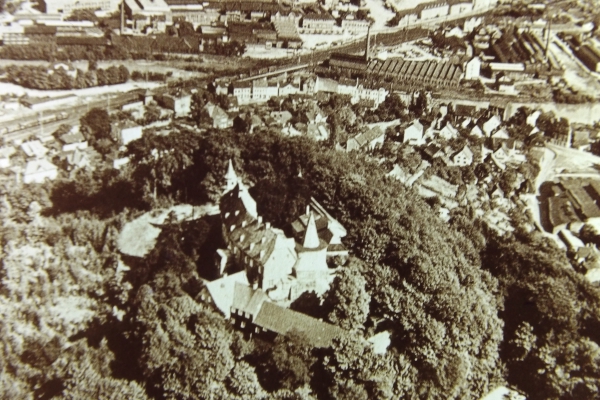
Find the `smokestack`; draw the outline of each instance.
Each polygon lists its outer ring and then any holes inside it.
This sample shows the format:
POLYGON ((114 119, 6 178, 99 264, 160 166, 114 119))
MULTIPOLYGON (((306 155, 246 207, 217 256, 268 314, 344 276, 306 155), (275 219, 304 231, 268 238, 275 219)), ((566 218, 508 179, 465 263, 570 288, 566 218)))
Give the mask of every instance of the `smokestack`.
POLYGON ((124 4, 125 0, 123 0, 121 3, 121 19, 120 34, 123 35, 124 27, 125 23, 124 22, 124 4))
POLYGON ((369 61, 370 57, 369 51, 370 45, 370 27, 371 25, 369 24, 367 35, 366 45, 365 54, 365 60, 368 61, 369 61))

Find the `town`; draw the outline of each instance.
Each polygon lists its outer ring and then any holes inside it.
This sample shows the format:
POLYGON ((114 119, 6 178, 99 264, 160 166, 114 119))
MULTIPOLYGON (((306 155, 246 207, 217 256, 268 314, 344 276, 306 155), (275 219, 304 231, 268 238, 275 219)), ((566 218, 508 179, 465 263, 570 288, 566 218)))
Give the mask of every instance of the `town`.
POLYGON ((15 321, 2 335, 13 338, 6 357, 20 366, 1 366, 20 382, 1 394, 25 398, 30 389, 49 397, 93 398, 75 378, 85 370, 91 387, 113 384, 113 395, 129 398, 464 398, 497 399, 594 398, 600 389, 597 327, 600 309, 600 17, 593 1, 473 0, 411 1, 404 0, 242 1, 142 0, 41 0, 37 2, 5 0, 0 13, 0 167, 3 252, 2 299, 15 321), (85 337, 87 364, 61 370, 58 353, 85 337), (32 343, 57 349, 44 365, 35 359, 32 343), (586 372, 557 373, 576 365, 576 357, 587 357, 586 372), (41 297, 55 297, 34 317, 28 316, 41 297), (553 376, 547 380, 531 378, 532 366, 553 376), (70 274, 54 272, 54 262, 70 265, 70 274), (54 388, 42 365, 60 376, 54 388), (475 386, 472 375, 486 382, 475 386), (16 265, 26 265, 29 278, 16 265))

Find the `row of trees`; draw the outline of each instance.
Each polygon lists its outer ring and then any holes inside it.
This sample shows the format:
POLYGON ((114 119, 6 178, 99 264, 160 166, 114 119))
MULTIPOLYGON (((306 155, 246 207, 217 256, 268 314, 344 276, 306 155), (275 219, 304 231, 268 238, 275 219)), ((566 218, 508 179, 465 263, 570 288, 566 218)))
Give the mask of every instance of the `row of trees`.
POLYGON ((39 66, 17 65, 6 66, 7 81, 29 88, 45 90, 54 90, 77 89, 99 86, 112 85, 123 83, 129 79, 129 70, 124 66, 112 66, 105 69, 90 69, 85 72, 79 69, 72 69, 68 70, 61 65, 55 66, 39 66))

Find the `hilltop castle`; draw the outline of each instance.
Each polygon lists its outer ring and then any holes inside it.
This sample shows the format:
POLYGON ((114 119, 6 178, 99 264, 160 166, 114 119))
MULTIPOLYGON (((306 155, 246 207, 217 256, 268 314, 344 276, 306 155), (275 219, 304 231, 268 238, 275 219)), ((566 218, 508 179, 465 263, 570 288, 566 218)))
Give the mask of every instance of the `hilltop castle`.
POLYGON ((334 255, 344 255, 348 253, 341 243, 341 239, 346 233, 345 229, 334 219, 313 199, 312 210, 311 206, 307 207, 307 212, 291 225, 295 238, 288 238, 282 230, 273 227, 258 215, 256 202, 249 193, 247 188, 238 177, 230 160, 226 174, 224 192, 220 201, 220 209, 223 237, 228 248, 218 250, 219 268, 221 276, 231 269, 244 269, 249 284, 256 289, 260 289, 272 299, 276 301, 293 301, 304 292, 311 291, 322 294, 328 290, 335 270, 328 267, 326 257, 334 255))

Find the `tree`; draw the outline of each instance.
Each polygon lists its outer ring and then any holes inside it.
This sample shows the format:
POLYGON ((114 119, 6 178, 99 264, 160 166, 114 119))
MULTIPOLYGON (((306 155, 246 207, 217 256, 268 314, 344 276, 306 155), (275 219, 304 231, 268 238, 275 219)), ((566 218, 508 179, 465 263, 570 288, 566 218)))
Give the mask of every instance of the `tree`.
POLYGON ((80 118, 80 123, 84 132, 88 133, 88 139, 94 143, 102 139, 112 140, 110 120, 108 113, 105 109, 93 108, 80 118))
POLYGON ((362 276, 360 272, 359 259, 351 258, 350 263, 340 271, 334 280, 325 300, 325 307, 331 309, 328 316, 329 321, 347 330, 361 330, 369 314, 369 304, 371 299, 365 288, 367 282, 362 276))

